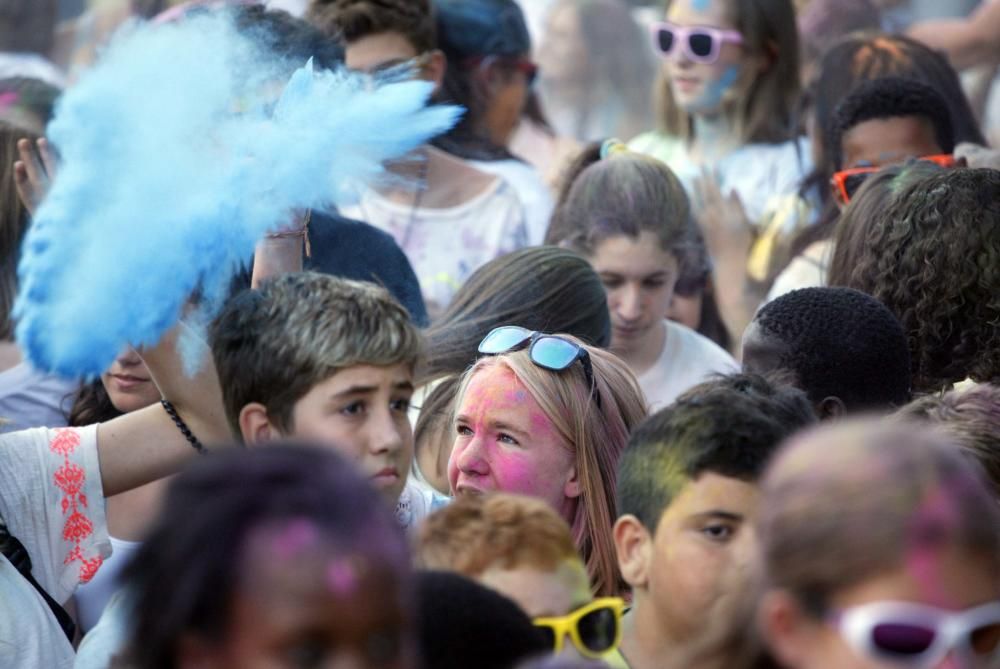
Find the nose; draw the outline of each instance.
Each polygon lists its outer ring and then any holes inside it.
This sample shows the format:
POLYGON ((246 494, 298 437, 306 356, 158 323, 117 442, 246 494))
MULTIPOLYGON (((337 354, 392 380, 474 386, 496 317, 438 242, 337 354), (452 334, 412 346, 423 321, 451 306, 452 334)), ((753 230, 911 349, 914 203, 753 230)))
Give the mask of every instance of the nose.
POLYGON ((393 454, 401 450, 406 442, 412 440, 412 429, 407 418, 398 421, 394 419, 388 407, 383 409, 374 413, 371 420, 369 432, 369 448, 371 453, 377 455, 393 454))
POLYGON ((561 659, 576 661, 585 661, 586 659, 579 651, 574 644, 568 633, 564 635, 562 648, 557 655, 561 659))
POLYGON ((458 468, 463 474, 478 476, 485 476, 489 471, 489 465, 486 458, 483 437, 477 434, 464 443, 456 441, 454 454, 458 468))
POLYGON ((636 285, 627 285, 622 287, 618 296, 617 304, 615 310, 620 318, 627 321, 634 321, 639 319, 642 314, 642 301, 641 288, 636 285))
POLYGON ((116 362, 122 366, 136 366, 143 363, 137 352, 131 347, 127 347, 116 357, 116 362))
POLYGON ((976 666, 974 662, 962 657, 955 650, 951 650, 948 654, 941 662, 935 665, 934 669, 972 669, 976 666))

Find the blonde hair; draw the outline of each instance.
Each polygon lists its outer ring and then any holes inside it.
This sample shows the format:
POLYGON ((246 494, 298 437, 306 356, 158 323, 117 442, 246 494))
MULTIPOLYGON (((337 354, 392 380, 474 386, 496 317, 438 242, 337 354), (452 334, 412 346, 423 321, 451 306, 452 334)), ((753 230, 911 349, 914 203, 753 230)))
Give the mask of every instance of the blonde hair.
POLYGON ((994 572, 1000 568, 1000 508, 989 494, 980 471, 965 458, 950 438, 926 426, 868 420, 826 426, 795 439, 774 462, 764 480, 759 523, 767 585, 792 593, 813 613, 822 613, 833 594, 901 566, 911 551, 955 547, 989 561, 994 572))
POLYGON ((574 519, 568 519, 576 545, 586 565, 595 595, 604 596, 621 594, 627 587, 619 572, 611 529, 617 517, 615 485, 618 461, 631 431, 648 415, 645 399, 635 378, 625 363, 611 353, 584 344, 573 336, 559 335, 583 347, 590 355, 593 371, 595 391, 600 397, 600 408, 592 396, 582 365, 576 364, 558 373, 535 365, 525 350, 480 359, 463 377, 454 406, 458 407, 474 374, 481 369, 499 365, 509 369, 534 398, 565 442, 574 450, 577 472, 581 485, 581 494, 574 519))
POLYGON ((525 496, 500 493, 493 495, 462 498, 432 514, 421 525, 415 548, 415 559, 420 568, 451 570, 475 579, 492 566, 510 570, 527 565, 547 572, 553 570, 568 559, 574 559, 582 564, 569 527, 556 511, 543 501, 525 496))

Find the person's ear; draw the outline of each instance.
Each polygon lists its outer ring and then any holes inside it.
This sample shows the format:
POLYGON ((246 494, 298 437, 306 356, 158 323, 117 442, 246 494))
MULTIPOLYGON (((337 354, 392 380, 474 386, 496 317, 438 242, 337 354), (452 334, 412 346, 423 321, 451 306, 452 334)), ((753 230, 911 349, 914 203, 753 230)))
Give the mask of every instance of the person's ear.
POLYGON ((248 446, 271 441, 281 436, 279 432, 271 422, 266 409, 261 403, 253 402, 243 407, 239 415, 238 421, 243 442, 248 446))
POLYGON ((829 396, 820 401, 816 406, 816 413, 820 420, 830 420, 842 417, 846 414, 846 407, 844 403, 839 397, 833 396, 829 396))
POLYGON ((437 49, 429 52, 427 62, 423 69, 421 78, 434 84, 434 93, 439 92, 443 85, 448 66, 447 58, 442 51, 437 49))
POLYGON ((761 635, 771 653, 778 661, 781 666, 790 667, 804 666, 804 653, 815 641, 810 632, 811 627, 808 615, 802 608, 798 601, 789 593, 784 591, 768 591, 761 597, 757 611, 757 622, 761 635))
POLYGON ((571 499, 579 498, 582 493, 582 488, 578 474, 578 468, 574 465, 570 471, 570 475, 564 486, 564 496, 571 499))
POLYGON ((653 560, 653 542, 651 534, 640 520, 633 515, 627 514, 618 518, 613 528, 613 536, 619 568, 626 582, 633 588, 647 588, 653 560))

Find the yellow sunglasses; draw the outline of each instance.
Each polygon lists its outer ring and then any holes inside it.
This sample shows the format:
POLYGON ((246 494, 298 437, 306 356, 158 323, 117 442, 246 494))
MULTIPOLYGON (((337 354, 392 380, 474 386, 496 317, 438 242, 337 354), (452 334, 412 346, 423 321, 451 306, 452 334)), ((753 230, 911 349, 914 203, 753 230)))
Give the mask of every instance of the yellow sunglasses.
POLYGON ((534 625, 550 636, 555 654, 563 649, 564 638, 568 635, 576 649, 584 656, 591 659, 600 659, 617 648, 622 638, 622 620, 625 604, 621 598, 610 597, 597 599, 564 616, 552 617, 543 617, 534 619, 534 625))

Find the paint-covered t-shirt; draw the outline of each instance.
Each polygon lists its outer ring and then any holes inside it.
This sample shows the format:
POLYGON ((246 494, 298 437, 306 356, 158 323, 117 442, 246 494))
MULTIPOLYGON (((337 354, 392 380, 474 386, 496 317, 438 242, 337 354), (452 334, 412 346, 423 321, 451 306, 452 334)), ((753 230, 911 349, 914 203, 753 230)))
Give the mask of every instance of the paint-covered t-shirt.
MULTIPOLYGON (((97 449, 97 425, 79 429, 35 429, 0 435, 0 515, 12 535, 21 541, 30 556, 33 576, 42 588, 57 602, 66 602, 80 584, 90 580, 110 552, 105 516, 105 505, 97 449)), ((0 556, 0 667, 61 669, 72 667, 74 652, 53 614, 42 598, 5 557, 0 556)))
POLYGON ((341 212, 345 216, 366 222, 392 235, 409 259, 419 281, 429 315, 433 318, 445 309, 458 289, 477 268, 495 258, 528 245, 528 232, 524 209, 513 188, 503 179, 497 178, 488 189, 466 202, 451 208, 415 207, 394 202, 369 189, 362 196, 358 204, 343 208, 341 212))

